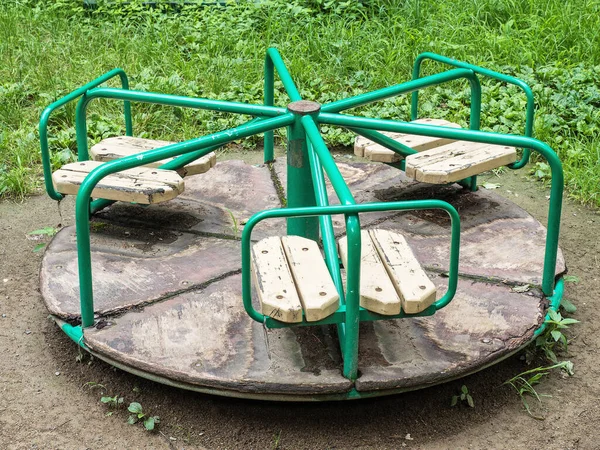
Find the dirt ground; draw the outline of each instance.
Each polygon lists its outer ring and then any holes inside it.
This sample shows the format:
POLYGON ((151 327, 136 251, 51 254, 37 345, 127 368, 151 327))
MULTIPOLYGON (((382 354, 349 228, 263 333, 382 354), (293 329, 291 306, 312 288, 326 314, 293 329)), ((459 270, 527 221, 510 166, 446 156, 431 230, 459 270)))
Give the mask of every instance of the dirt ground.
MULTIPOLYGON (((520 354, 467 378, 417 392, 360 401, 307 404, 288 404, 238 400, 197 394, 154 383, 115 369, 99 360, 86 357, 78 363, 78 348, 49 318, 39 293, 38 272, 42 254, 31 252, 37 243, 26 236, 27 232, 49 226, 72 224, 72 202, 64 201, 60 208, 46 196, 37 196, 20 203, 0 202, 0 449, 7 449, 292 449, 403 449, 600 449, 600 388, 597 365, 600 342, 600 312, 594 308, 600 296, 600 213, 565 201, 561 237, 561 243, 570 273, 581 280, 577 283, 567 283, 565 294, 578 308, 574 316, 582 322, 572 327, 569 354, 562 356, 575 364, 575 374, 572 378, 556 371, 543 381, 537 392, 553 395, 543 399, 543 407, 536 410, 546 418, 538 421, 526 413, 518 396, 502 382, 529 368, 520 354), (99 401, 102 395, 121 395, 126 403, 138 400, 146 411, 161 417, 159 432, 146 432, 140 425, 127 425, 127 413, 124 407, 107 417, 108 408, 99 401), (450 408, 450 399, 465 383, 475 401, 475 408, 460 405, 450 408)), ((523 207, 545 224, 548 192, 519 172, 488 177, 500 186, 497 192, 523 207)))

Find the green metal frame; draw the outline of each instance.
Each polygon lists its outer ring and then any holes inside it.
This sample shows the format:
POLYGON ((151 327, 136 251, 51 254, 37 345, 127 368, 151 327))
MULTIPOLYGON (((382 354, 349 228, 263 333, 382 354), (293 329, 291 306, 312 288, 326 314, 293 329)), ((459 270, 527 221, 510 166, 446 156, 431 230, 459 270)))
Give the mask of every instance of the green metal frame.
MULTIPOLYGON (((132 135, 130 102, 144 102, 248 115, 254 118, 241 126, 108 162, 91 171, 80 186, 76 201, 76 225, 82 326, 63 325, 64 331, 83 347, 83 328, 94 325, 93 288, 89 225, 90 214, 113 202, 101 199, 91 201, 91 192, 101 179, 113 173, 172 157, 178 158, 160 167, 167 169, 177 169, 231 141, 264 133, 264 161, 273 161, 274 130, 286 127, 288 134, 288 204, 286 208, 259 212, 249 219, 242 234, 242 285, 244 306, 251 318, 273 328, 313 325, 336 324, 344 362, 343 375, 352 380, 357 378, 359 326, 360 321, 408 317, 404 312, 392 317, 374 314, 359 306, 360 259, 361 239, 359 214, 395 210, 442 209, 451 216, 449 288, 443 297, 417 316, 430 315, 450 302, 457 290, 460 220, 455 208, 441 200, 419 200, 383 203, 357 204, 320 134, 319 125, 325 124, 344 127, 375 141, 405 157, 416 152, 384 136, 380 131, 388 131, 525 148, 522 159, 510 167, 519 168, 527 162, 531 150, 538 152, 549 162, 552 178, 542 284, 543 294, 551 300, 550 308, 558 309, 562 295, 562 280, 554 284, 564 180, 561 163, 556 154, 548 145, 531 137, 533 118, 533 99, 530 88, 520 80, 430 53, 421 54, 416 60, 411 81, 326 104, 308 113, 300 113, 291 106, 302 98, 278 51, 270 47, 265 57, 264 105, 254 105, 129 90, 125 73, 120 68, 109 72, 46 108, 40 121, 40 136, 46 188, 51 198, 59 200, 63 197, 53 189, 47 138, 47 122, 52 111, 70 101, 79 98, 76 110, 77 143, 80 161, 88 159, 86 116, 87 105, 95 98, 116 99, 125 103, 126 134, 132 135), (273 218, 287 218, 288 233, 322 241, 326 264, 340 296, 340 307, 334 314, 320 321, 285 324, 263 315, 253 308, 250 275, 250 250, 252 229, 261 221, 273 218), (346 110, 402 94, 412 93, 412 120, 418 116, 418 90, 464 78, 469 82, 471 89, 470 130, 354 116, 340 113, 346 110), (477 75, 489 76, 524 88, 528 100, 525 136, 512 135, 479 131, 481 108, 481 86, 477 75), (331 216, 344 214, 349 254, 345 289, 343 285, 331 216), (419 78, 420 64, 427 58, 456 67, 444 72, 419 78), (292 103, 286 108, 274 107, 274 81, 276 71, 292 103), (329 206, 324 174, 326 173, 341 204, 329 206), (99 87, 104 82, 117 75, 121 77, 122 89, 99 87)), ((476 178, 471 177, 463 181, 473 188, 476 178)))
MULTIPOLYGON (((87 91, 100 85, 115 77, 120 77, 121 83, 123 89, 128 89, 129 85, 127 75, 122 69, 116 68, 106 73, 46 107, 42 113, 39 124, 39 129, 42 164, 46 190, 51 199, 59 201, 64 196, 56 191, 52 183, 52 172, 48 141, 48 122, 52 113, 56 110, 68 103, 84 95, 87 91)), ((124 101, 124 115, 126 127, 126 136, 132 136, 132 128, 131 109, 129 101, 124 101)))
MULTIPOLYGON (((470 70, 474 73, 517 86, 522 89, 526 97, 526 118, 524 136, 529 137, 533 137, 533 130, 535 107, 533 92, 529 85, 520 79, 484 68, 464 62, 452 59, 444 56, 429 52, 424 52, 417 57, 414 63, 412 75, 413 80, 418 79, 420 75, 420 71, 423 61, 430 60, 445 64, 454 67, 470 70)), ((527 163, 530 157, 530 148, 525 148, 520 160, 508 166, 509 168, 516 169, 524 167, 527 163)), ((411 105, 411 120, 416 120, 418 116, 418 91, 412 92, 411 105)))

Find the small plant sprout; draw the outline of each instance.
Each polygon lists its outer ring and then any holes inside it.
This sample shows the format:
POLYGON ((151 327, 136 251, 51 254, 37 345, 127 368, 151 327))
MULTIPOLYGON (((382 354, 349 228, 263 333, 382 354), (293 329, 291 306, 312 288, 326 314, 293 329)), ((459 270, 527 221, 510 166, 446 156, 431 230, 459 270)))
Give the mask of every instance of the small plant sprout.
POLYGON ((537 180, 542 181, 548 181, 551 177, 551 170, 549 164, 542 162, 537 162, 530 172, 537 180))
MULTIPOLYGON (((45 237, 53 237, 59 230, 58 228, 50 227, 44 227, 44 228, 32 231, 27 233, 28 239, 33 240, 37 240, 42 239, 45 237)), ((46 243, 39 243, 34 247, 33 252, 39 252, 45 247, 46 243)))
POLYGON ((281 434, 281 430, 279 430, 279 432, 275 434, 274 434, 272 443, 271 448, 272 450, 276 450, 280 449, 281 434))
POLYGON ((123 397, 119 397, 118 395, 113 396, 115 397, 105 396, 101 397, 100 401, 105 404, 112 408, 117 408, 121 405, 122 405, 124 400, 123 397))
POLYGON ((564 297, 561 301, 561 306, 560 304, 561 309, 565 311, 566 313, 571 314, 575 313, 577 309, 575 305, 569 300, 565 298, 564 297))
POLYGON ((568 342, 567 337, 563 334, 562 330, 567 329, 572 324, 579 323, 578 320, 570 318, 563 318, 560 313, 551 309, 548 312, 548 317, 545 322, 546 328, 543 334, 537 337, 535 343, 537 347, 542 349, 548 359, 555 364, 559 363, 556 355, 557 351, 567 351, 568 347, 568 342))
POLYGON ((113 396, 115 397, 105 396, 101 397, 100 401, 108 406, 108 407, 112 410, 108 412, 107 411, 106 416, 111 416, 113 415, 115 410, 119 408, 123 403, 124 401, 123 397, 119 397, 118 395, 113 396))
POLYGON ((542 397, 550 397, 550 395, 542 394, 538 394, 534 386, 540 383, 540 380, 554 369, 563 369, 569 376, 573 376, 573 364, 569 361, 565 361, 546 367, 538 367, 521 373, 503 383, 512 387, 518 394, 528 414, 534 418, 542 421, 544 417, 534 414, 531 407, 527 401, 527 397, 531 397, 535 399, 540 406, 542 403, 542 397))
POLYGON ((564 282, 574 283, 577 284, 580 280, 578 276, 574 275, 565 275, 563 278, 564 282))
POLYGON ((232 222, 232 226, 231 228, 233 232, 234 236, 238 236, 240 232, 238 221, 232 211, 226 208, 226 210, 228 213, 230 217, 232 222))
POLYGON ((473 408, 474 406, 474 402, 472 397, 469 393, 468 389, 466 385, 462 385, 460 394, 458 395, 453 395, 451 401, 451 407, 453 407, 457 405, 459 400, 464 403, 467 403, 469 407, 473 408))
POLYGON ((157 416, 148 416, 143 412, 142 405, 137 402, 131 402, 127 410, 131 413, 129 417, 127 422, 132 425, 142 421, 145 429, 148 431, 152 431, 155 429, 155 425, 160 423, 160 418, 157 416))

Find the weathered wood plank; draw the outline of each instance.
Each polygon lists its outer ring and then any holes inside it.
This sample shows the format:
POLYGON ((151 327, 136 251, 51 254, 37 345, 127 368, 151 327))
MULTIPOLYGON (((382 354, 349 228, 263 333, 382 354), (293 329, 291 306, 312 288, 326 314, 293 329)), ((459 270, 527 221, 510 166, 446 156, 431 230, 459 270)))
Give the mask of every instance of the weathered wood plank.
MULTIPOLYGON (((174 198, 184 191, 183 179, 174 171, 152 168, 138 167, 110 175, 102 179, 92 191, 92 196, 112 200, 148 204, 163 202, 174 198)), ((94 161, 86 161, 68 164, 53 173, 53 183, 56 190, 62 194, 71 195, 77 194, 82 182, 92 170, 104 163, 94 161)))
MULTIPOLYGON (((105 162, 173 144, 174 142, 126 136, 118 136, 104 139, 90 148, 90 157, 95 161, 105 162)), ((182 176, 187 176, 204 173, 206 172, 216 164, 216 154, 212 152, 187 165, 177 172, 182 176)), ((157 162, 146 164, 145 167, 158 167, 177 158, 168 158, 157 162)))
POLYGON ((511 147, 460 141, 431 150, 422 153, 411 155, 406 158, 406 174, 417 181, 435 184, 451 183, 475 175, 515 162, 517 158, 516 149, 511 147))
POLYGON ((302 321, 302 307, 286 258, 280 237, 274 236, 263 239, 252 246, 252 270, 254 283, 261 303, 261 309, 263 314, 283 322, 294 323, 302 321))
POLYGON ((339 302, 339 296, 317 244, 311 240, 297 236, 285 236, 281 238, 286 255, 305 314, 306 321, 318 321, 330 315, 337 310, 339 302))
POLYGON ((352 382, 342 376, 338 340, 329 336, 328 327, 296 327, 264 331, 263 325, 252 320, 245 312, 242 305, 241 278, 238 274, 214 282, 200 290, 178 294, 169 299, 149 305, 141 310, 127 312, 115 319, 108 318, 98 327, 85 328, 85 344, 95 351, 128 366, 193 386, 205 388, 212 393, 223 391, 233 395, 271 395, 279 399, 297 395, 299 400, 313 395, 348 392, 352 387, 352 382))
MULTIPOLYGON (((356 155, 367 158, 374 162, 393 163, 401 160, 401 156, 383 146, 361 136, 357 136, 355 142, 354 151, 356 155)), ((448 139, 426 136, 387 132, 381 133, 419 152, 438 147, 454 141, 448 139)), ((456 128, 460 128, 460 125, 441 119, 432 119, 427 118, 414 121, 411 123, 441 126, 456 128)))
MULTIPOLYGON (((360 293, 360 306, 373 312, 385 315, 394 315, 400 313, 401 303, 399 298, 379 255, 374 246, 368 231, 364 230, 361 233, 360 293)), ((347 268, 348 258, 348 250, 347 237, 343 237, 339 242, 340 257, 345 268, 347 268)))
POLYGON ((370 235, 382 261, 400 297, 402 304, 402 308, 406 313, 413 314, 423 311, 436 300, 436 288, 427 275, 415 257, 405 238, 400 234, 385 230, 376 229, 370 231, 370 235))

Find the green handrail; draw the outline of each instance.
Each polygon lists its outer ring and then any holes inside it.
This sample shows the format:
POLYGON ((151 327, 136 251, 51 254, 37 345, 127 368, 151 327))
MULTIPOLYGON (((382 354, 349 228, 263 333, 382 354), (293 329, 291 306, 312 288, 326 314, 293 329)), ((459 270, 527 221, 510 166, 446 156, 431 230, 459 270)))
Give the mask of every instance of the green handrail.
MULTIPOLYGON (((535 108, 533 93, 529 85, 520 79, 471 64, 446 57, 430 52, 426 52, 419 55, 416 59, 413 67, 412 80, 418 79, 420 74, 420 68, 423 61, 427 59, 439 62, 455 67, 467 69, 471 70, 477 74, 482 75, 520 87, 525 93, 527 102, 526 111, 525 136, 529 137, 533 137, 533 128, 535 108)), ((510 168, 517 169, 524 167, 528 162, 530 155, 530 149, 524 149, 521 160, 509 165, 510 168)), ((411 120, 416 120, 418 113, 418 91, 412 92, 411 107, 411 120)))
POLYGON ((468 80, 472 90, 471 99, 471 121, 475 123, 479 122, 478 116, 479 116, 481 100, 481 87, 477 76, 472 70, 459 68, 397 84, 392 86, 336 101, 323 105, 322 111, 330 113, 339 112, 403 94, 414 92, 426 88, 463 78, 468 80))
MULTIPOLYGON (((264 315, 256 310, 252 304, 251 285, 251 235, 253 230, 261 221, 278 218, 301 217, 327 215, 355 215, 366 213, 389 211, 402 211, 432 209, 440 209, 445 211, 449 214, 451 221, 451 235, 448 280, 448 291, 432 305, 434 311, 445 307, 450 303, 456 292, 458 281, 459 251, 460 245, 460 218, 455 208, 443 200, 427 199, 429 200, 410 200, 391 202, 383 202, 348 205, 332 205, 325 207, 286 208, 275 209, 260 211, 249 218, 242 233, 242 291, 244 307, 250 317, 257 322, 266 323, 271 327, 278 328, 296 326, 309 326, 336 323, 346 315, 346 308, 342 306, 331 316, 320 321, 310 322, 303 321, 299 323, 289 324, 283 323, 264 315)), ((361 307, 361 320, 373 320, 414 316, 431 315, 432 311, 416 314, 407 314, 403 312, 394 316, 383 316, 375 314, 364 313, 361 307)))
MULTIPOLYGON (((89 90, 117 76, 120 77, 123 89, 128 89, 129 85, 127 76, 123 69, 116 68, 77 89, 46 107, 40 116, 39 128, 42 164, 46 190, 49 196, 54 200, 61 200, 64 196, 55 190, 52 181, 52 170, 49 151, 47 128, 49 119, 53 111, 63 106, 73 100, 83 95, 89 90)), ((124 101, 124 115, 127 135, 132 137, 132 128, 131 109, 129 101, 124 101)))
MULTIPOLYGON (((471 87, 471 113, 469 123, 471 129, 479 129, 480 123, 481 99, 481 87, 478 77, 471 69, 454 69, 445 72, 424 77, 344 99, 327 104, 322 107, 322 111, 328 113, 334 113, 403 94, 418 92, 419 89, 435 86, 458 79, 467 79, 471 87)), ((353 128, 352 131, 376 142, 404 157, 417 152, 376 131, 357 128, 353 128)))
POLYGON ((87 157, 87 135, 86 112, 87 106, 93 99, 100 98, 116 99, 173 106, 193 108, 263 117, 274 117, 287 114, 287 110, 283 108, 224 101, 207 99, 195 98, 173 95, 122 89, 104 88, 98 88, 87 91, 77 104, 76 115, 77 146, 80 157, 87 157))
POLYGON ((90 234, 89 225, 89 204, 92 192, 97 183, 110 174, 129 169, 204 148, 207 154, 211 146, 225 144, 231 141, 288 125, 294 121, 294 117, 291 113, 286 115, 244 125, 198 138, 147 151, 139 154, 126 157, 104 163, 90 172, 81 184, 76 201, 76 226, 81 313, 83 328, 93 326, 94 320, 93 291, 91 261, 90 234))
POLYGON ((435 126, 378 119, 373 119, 347 115, 320 113, 317 118, 317 122, 352 128, 365 128, 369 129, 438 137, 443 138, 517 147, 533 150, 539 153, 547 160, 551 170, 551 186, 543 273, 542 290, 547 297, 552 296, 554 292, 554 280, 557 255, 563 192, 564 178, 561 162, 550 146, 534 138, 522 136, 435 126))

